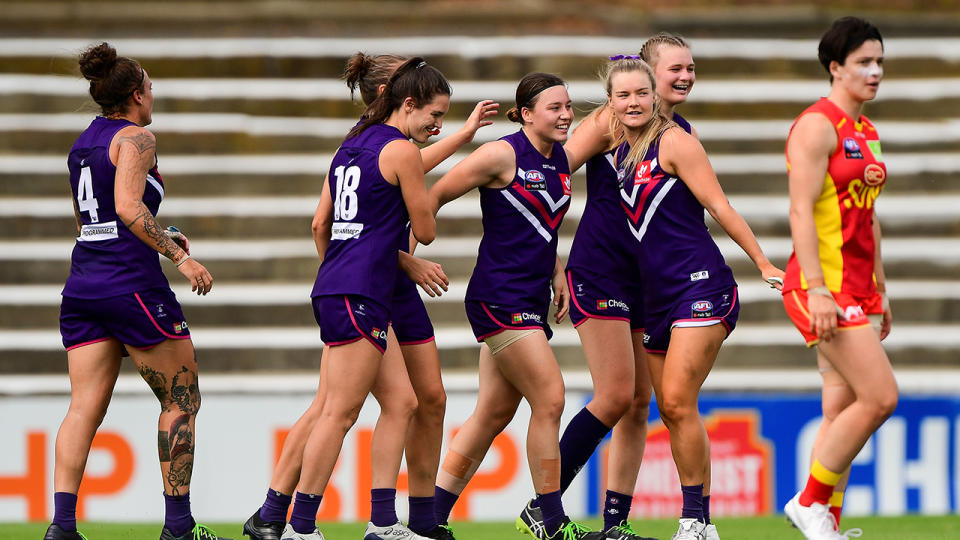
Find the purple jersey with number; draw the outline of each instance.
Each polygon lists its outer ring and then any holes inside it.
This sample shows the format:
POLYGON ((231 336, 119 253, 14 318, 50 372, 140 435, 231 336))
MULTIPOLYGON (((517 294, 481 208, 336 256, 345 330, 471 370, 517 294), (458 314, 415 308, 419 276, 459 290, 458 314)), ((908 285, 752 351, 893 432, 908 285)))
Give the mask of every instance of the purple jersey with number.
MULTIPOLYGON (((72 254, 70 274, 62 292, 64 296, 79 298, 105 298, 158 287, 170 287, 161 269, 158 253, 132 233, 117 216, 114 197, 116 168, 109 158, 109 147, 116 133, 124 127, 137 125, 126 120, 111 120, 98 115, 74 143, 68 158, 71 190, 79 211, 81 230, 72 254)), ((155 166, 148 171, 142 201, 155 217, 164 195, 163 181, 155 166)))
POLYGON ((330 194, 333 200, 334 212, 330 243, 318 272, 311 297, 346 294, 363 296, 390 308, 398 269, 398 250, 406 240, 404 224, 409 219, 399 186, 391 185, 382 175, 379 164, 379 156, 384 146, 393 141, 407 139, 397 128, 384 124, 374 124, 358 135, 344 141, 333 158, 328 177, 330 194))
MULTIPOLYGON (((719 291, 736 285, 731 271, 704 223, 704 208, 680 178, 667 174, 657 161, 662 134, 653 142, 643 158, 635 167, 625 172, 620 190, 622 211, 639 256, 638 262, 644 292, 646 312, 654 312, 691 293, 719 291)), ((625 142, 617 151, 620 162, 630 150, 625 142)))
MULTIPOLYGON (((637 281, 635 266, 639 247, 624 219, 620 191, 622 183, 615 160, 617 148, 594 156, 586 162, 587 200, 572 245, 567 265, 567 269, 575 269, 623 280, 637 281)), ((688 121, 675 112, 672 119, 689 134, 692 129, 688 121)))
POLYGON ((571 193, 569 167, 562 144, 554 143, 550 158, 541 155, 521 130, 500 139, 509 143, 515 151, 517 171, 510 184, 502 188, 479 187, 483 232, 479 248, 477 263, 469 283, 465 298, 469 301, 478 301, 509 307, 546 306, 550 300, 550 280, 555 266, 558 240, 558 230, 569 206, 571 193))

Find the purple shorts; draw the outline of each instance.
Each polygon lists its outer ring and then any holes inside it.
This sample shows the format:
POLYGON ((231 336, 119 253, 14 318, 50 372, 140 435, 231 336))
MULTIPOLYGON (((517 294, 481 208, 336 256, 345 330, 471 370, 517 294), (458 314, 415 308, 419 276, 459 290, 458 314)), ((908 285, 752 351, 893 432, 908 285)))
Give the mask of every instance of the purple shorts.
POLYGON ((631 331, 643 331, 643 310, 642 293, 639 288, 594 274, 586 273, 579 270, 570 269, 566 272, 571 298, 569 314, 571 321, 576 328, 589 318, 624 321, 630 323, 631 331))
POLYGON ((540 310, 531 307, 521 308, 508 308, 503 306, 493 305, 484 302, 467 300, 465 304, 467 317, 478 342, 482 342, 486 338, 506 330, 542 329, 549 340, 552 336, 552 331, 547 321, 548 311, 546 307, 540 310))
POLYGON ((139 292, 98 299, 83 299, 66 296, 62 297, 60 317, 60 328, 63 344, 67 351, 78 347, 115 338, 124 345, 140 349, 149 349, 168 339, 190 339, 190 333, 181 308, 170 288, 155 288, 139 292))
POLYGON ((667 310, 651 313, 645 318, 644 347, 648 352, 665 354, 668 348, 672 329, 676 327, 701 327, 722 324, 730 335, 735 327, 738 319, 740 305, 736 285, 731 288, 713 293, 702 293, 687 297, 675 303, 667 310))
POLYGON ((435 337, 434 329, 428 315, 424 303, 419 294, 416 284, 404 274, 397 277, 397 284, 392 302, 391 317, 391 323, 400 346, 409 345, 415 345, 433 341, 435 337))
POLYGON ((382 353, 387 349, 387 331, 389 323, 389 310, 366 297, 354 295, 326 295, 312 298, 312 302, 315 318, 320 328, 322 341, 328 346, 345 345, 365 338, 382 353))

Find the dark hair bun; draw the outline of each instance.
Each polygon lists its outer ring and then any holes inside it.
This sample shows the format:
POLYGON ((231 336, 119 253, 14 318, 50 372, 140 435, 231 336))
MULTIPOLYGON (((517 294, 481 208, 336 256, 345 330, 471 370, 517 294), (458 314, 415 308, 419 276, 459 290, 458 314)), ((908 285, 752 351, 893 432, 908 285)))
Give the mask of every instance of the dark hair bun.
POLYGON ((347 61, 343 77, 352 93, 360 84, 362 80, 367 74, 371 67, 373 59, 372 57, 361 52, 357 52, 352 56, 347 61))
POLYGON ((506 117, 509 121, 520 123, 524 123, 523 119, 518 107, 512 107, 506 112, 506 117))
POLYGON ((116 50, 105 42, 85 50, 79 57, 79 64, 81 73, 85 79, 92 81, 97 81, 105 79, 116 65, 118 56, 116 50))

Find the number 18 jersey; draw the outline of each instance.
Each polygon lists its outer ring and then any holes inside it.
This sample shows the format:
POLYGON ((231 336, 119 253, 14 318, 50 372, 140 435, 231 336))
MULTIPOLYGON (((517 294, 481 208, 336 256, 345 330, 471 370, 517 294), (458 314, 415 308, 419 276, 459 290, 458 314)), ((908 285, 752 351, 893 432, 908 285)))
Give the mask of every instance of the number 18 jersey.
POLYGON ((384 124, 374 124, 358 135, 344 141, 333 158, 328 176, 329 188, 334 207, 331 240, 319 269, 311 297, 346 294, 363 296, 390 308, 398 266, 398 251, 406 242, 405 225, 409 218, 402 196, 400 187, 387 182, 380 170, 379 157, 384 145, 398 139, 407 140, 397 128, 384 124))
MULTIPOLYGON (((158 253, 132 233, 117 216, 114 198, 116 167, 110 160, 109 147, 117 132, 125 127, 137 125, 126 120, 112 120, 98 115, 74 143, 68 158, 71 190, 79 214, 81 227, 71 258, 71 270, 62 293, 65 296, 84 299, 105 298, 169 285, 161 269, 158 253)), ((155 165, 147 175, 142 201, 155 217, 164 196, 163 181, 155 165)))

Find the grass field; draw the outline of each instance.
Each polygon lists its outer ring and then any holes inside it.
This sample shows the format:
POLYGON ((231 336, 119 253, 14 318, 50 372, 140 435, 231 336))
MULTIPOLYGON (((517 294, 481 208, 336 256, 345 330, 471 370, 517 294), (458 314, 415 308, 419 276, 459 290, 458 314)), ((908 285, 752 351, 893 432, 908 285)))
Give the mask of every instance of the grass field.
MULTIPOLYGON (((908 516, 895 518, 857 517, 843 520, 844 528, 857 527, 864 529, 864 540, 937 540, 960 539, 960 516, 908 516)), ((787 525, 783 518, 779 517, 721 519, 717 521, 718 531, 725 540, 802 540, 801 535, 787 525)), ((80 529, 89 540, 154 539, 159 537, 160 524, 126 524, 82 523, 80 529)), ((461 523, 453 523, 458 540, 524 540, 514 529, 512 523, 500 522, 461 523)), ((41 540, 47 524, 22 524, 0 523, 0 540, 41 540)), ((365 524, 353 523, 328 523, 320 526, 327 540, 361 540, 365 524)), ((639 533, 668 540, 676 529, 676 521, 672 520, 634 521, 634 527, 639 533)), ((220 535, 241 540, 241 524, 210 524, 220 535)), ((599 526, 599 520, 586 520, 584 524, 594 527, 599 526)))

